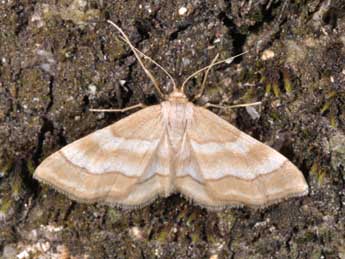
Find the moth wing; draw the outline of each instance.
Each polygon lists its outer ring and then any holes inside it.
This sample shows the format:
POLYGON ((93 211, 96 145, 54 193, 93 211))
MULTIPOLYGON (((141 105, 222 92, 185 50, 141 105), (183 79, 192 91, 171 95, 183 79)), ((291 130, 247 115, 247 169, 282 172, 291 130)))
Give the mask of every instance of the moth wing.
POLYGON ((187 130, 177 169, 176 178, 177 189, 197 202, 209 208, 217 209, 226 206, 237 206, 246 205, 252 207, 260 207, 268 205, 289 197, 306 195, 308 191, 308 186, 302 173, 285 157, 275 150, 251 137, 233 126, 215 114, 201 107, 195 106, 191 123, 187 130))
POLYGON ((99 202, 127 207, 139 206, 149 202, 162 193, 168 196, 171 186, 168 180, 170 173, 170 149, 163 125, 160 105, 156 105, 145 108, 109 126, 94 132, 66 146, 53 154, 43 161, 36 170, 33 177, 52 186, 76 200, 83 202, 99 202))

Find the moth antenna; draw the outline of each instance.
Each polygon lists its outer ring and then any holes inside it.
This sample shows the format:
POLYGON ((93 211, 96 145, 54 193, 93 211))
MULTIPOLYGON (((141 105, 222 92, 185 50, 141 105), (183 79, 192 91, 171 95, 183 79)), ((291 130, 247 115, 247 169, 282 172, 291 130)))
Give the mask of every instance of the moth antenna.
POLYGON ((247 51, 246 51, 232 57, 230 57, 226 59, 218 61, 219 62, 212 63, 209 65, 200 69, 193 73, 184 80, 181 87, 181 91, 184 92, 184 88, 186 84, 189 80, 193 78, 200 73, 219 64, 226 63, 231 63, 235 58, 243 55, 249 52, 247 51))
MULTIPOLYGON (((148 60, 152 63, 154 64, 162 70, 171 80, 173 84, 174 89, 178 88, 177 87, 176 82, 173 77, 165 68, 150 57, 145 54, 138 49, 134 47, 135 51, 136 51, 143 57, 148 60)), ((121 35, 120 37, 121 39, 125 41, 126 41, 121 35)))
POLYGON ((145 66, 142 61, 136 49, 130 41, 126 34, 123 31, 120 27, 110 20, 107 20, 107 22, 113 26, 118 30, 121 35, 123 40, 126 42, 133 52, 136 58, 143 69, 144 71, 151 80, 156 90, 163 99, 166 99, 166 95, 164 94, 163 94, 157 81, 153 75, 151 73, 145 66))
POLYGON ((94 112, 120 112, 120 113, 135 109, 140 108, 147 107, 144 104, 141 103, 131 106, 121 109, 92 109, 94 108, 89 109, 89 111, 94 112))
POLYGON ((219 56, 218 52, 217 54, 208 67, 205 73, 201 87, 200 92, 196 95, 194 96, 193 101, 198 99, 203 95, 206 85, 207 78, 209 73, 211 69, 215 63, 219 56))

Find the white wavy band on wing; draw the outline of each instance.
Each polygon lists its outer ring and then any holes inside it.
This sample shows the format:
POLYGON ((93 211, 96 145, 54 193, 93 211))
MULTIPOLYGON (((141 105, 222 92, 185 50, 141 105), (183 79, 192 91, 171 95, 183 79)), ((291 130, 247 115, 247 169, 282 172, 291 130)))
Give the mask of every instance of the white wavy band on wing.
POLYGON ((244 179, 250 180, 255 178, 260 175, 266 174, 272 172, 282 166, 286 160, 286 158, 274 150, 268 147, 265 147, 265 152, 262 153, 258 152, 251 152, 251 148, 259 149, 262 144, 249 145, 246 147, 242 147, 242 151, 246 150, 245 155, 233 149, 229 149, 229 145, 225 146, 219 143, 216 146, 213 142, 211 146, 209 146, 210 143, 205 144, 201 144, 191 141, 193 149, 197 158, 197 160, 205 180, 212 179, 220 179, 229 175, 235 176, 244 179), (211 149, 206 152, 207 146, 211 149))
POLYGON ((140 176, 141 173, 153 151, 155 150, 158 144, 159 140, 150 141, 138 139, 129 139, 116 137, 111 133, 110 129, 106 130, 102 130, 102 133, 96 132, 90 136, 89 142, 90 148, 85 147, 84 139, 81 139, 72 145, 69 145, 62 149, 61 151, 65 158, 78 167, 85 168, 89 173, 96 174, 100 174, 110 172, 120 172, 128 176, 140 176))
POLYGON ((97 143, 104 151, 110 152, 114 152, 118 149, 127 150, 137 153, 144 153, 152 149, 157 145, 158 139, 153 141, 151 140, 140 139, 130 138, 124 138, 116 136, 113 134, 110 128, 105 129, 94 132, 91 136, 93 141, 97 143))
POLYGON ((248 152, 249 152, 252 147, 257 144, 257 141, 254 141, 247 136, 243 134, 243 137, 241 137, 242 133, 235 141, 231 142, 215 142, 199 143, 195 140, 191 140, 191 142, 193 149, 198 151, 198 153, 207 154, 212 154, 225 151, 242 154, 244 155, 248 152))

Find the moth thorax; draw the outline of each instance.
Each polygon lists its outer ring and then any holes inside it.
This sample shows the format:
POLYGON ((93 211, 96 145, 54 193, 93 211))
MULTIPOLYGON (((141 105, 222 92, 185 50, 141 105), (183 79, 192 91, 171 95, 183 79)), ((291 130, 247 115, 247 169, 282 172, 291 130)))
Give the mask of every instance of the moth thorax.
POLYGON ((181 144, 187 128, 189 126, 193 116, 193 106, 190 102, 184 103, 167 101, 161 103, 162 107, 163 116, 167 131, 170 142, 174 150, 178 150, 181 144))

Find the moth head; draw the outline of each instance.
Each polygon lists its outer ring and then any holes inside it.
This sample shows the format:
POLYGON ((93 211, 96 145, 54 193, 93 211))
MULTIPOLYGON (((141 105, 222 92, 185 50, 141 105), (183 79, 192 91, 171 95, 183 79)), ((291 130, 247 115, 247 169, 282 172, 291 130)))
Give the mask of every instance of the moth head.
POLYGON ((179 102, 188 102, 188 98, 187 97, 183 91, 183 89, 181 88, 177 88, 177 87, 169 94, 168 99, 168 101, 179 102))

